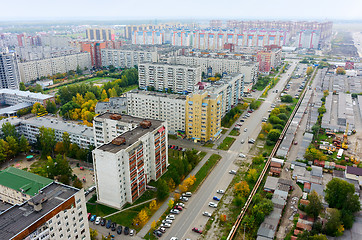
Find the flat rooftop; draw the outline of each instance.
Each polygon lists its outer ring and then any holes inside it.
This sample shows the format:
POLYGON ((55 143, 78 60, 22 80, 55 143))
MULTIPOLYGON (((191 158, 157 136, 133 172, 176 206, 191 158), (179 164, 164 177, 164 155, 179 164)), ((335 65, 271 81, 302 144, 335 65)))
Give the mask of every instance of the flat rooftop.
POLYGON ((75 188, 58 183, 53 182, 41 190, 43 194, 47 197, 47 201, 42 203, 42 209, 38 212, 34 211, 34 207, 28 203, 29 201, 39 198, 37 195, 28 201, 20 205, 15 205, 4 212, 0 215, 0 239, 12 239, 16 235, 48 214, 55 208, 64 202, 78 192, 79 190, 75 188))
POLYGON ((184 95, 176 94, 172 94, 160 92, 152 91, 139 90, 135 89, 130 91, 126 93, 129 94, 140 94, 149 96, 162 97, 173 99, 177 99, 184 100, 186 99, 186 94, 184 95))
POLYGON ((147 62, 139 64, 142 65, 149 65, 162 66, 179 67, 196 68, 200 67, 201 66, 194 65, 184 64, 174 63, 160 62, 156 62, 148 63, 150 62, 147 62))
MULTIPOLYGON (((123 116, 120 118, 122 119, 116 120, 111 119, 114 121, 124 122, 127 123, 139 123, 143 121, 145 119, 141 118, 135 117, 128 115, 119 114, 115 113, 118 115, 119 115, 123 116)), ((111 115, 113 115, 113 113, 105 112, 107 113, 103 113, 95 117, 95 120, 100 119, 110 119, 111 115)))
POLYGON ((158 120, 152 120, 146 119, 152 123, 151 127, 147 128, 143 128, 139 126, 138 126, 132 130, 131 130, 120 135, 120 136, 125 138, 127 143, 119 145, 112 144, 112 142, 103 145, 97 148, 98 149, 109 152, 114 153, 116 153, 130 146, 140 139, 139 138, 148 133, 153 131, 161 126, 163 122, 158 120))
POLYGON ((27 97, 39 99, 44 100, 48 99, 53 97, 53 96, 45 94, 39 93, 35 93, 28 91, 23 91, 11 89, 0 89, 0 94, 4 94, 17 95, 23 97, 27 97))

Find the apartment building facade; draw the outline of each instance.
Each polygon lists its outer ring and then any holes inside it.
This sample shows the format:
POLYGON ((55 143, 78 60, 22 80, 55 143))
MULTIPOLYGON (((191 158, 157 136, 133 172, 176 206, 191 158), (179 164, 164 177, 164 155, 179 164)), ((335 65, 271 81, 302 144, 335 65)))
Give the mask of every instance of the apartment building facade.
POLYGON ((39 60, 30 61, 19 63, 20 74, 22 82, 28 82, 32 80, 40 79, 42 77, 47 77, 59 73, 65 73, 71 70, 76 71, 78 66, 82 69, 86 68, 89 69, 92 67, 90 53, 84 52, 85 53, 80 53, 57 57, 39 60))
POLYGON ((90 29, 86 29, 86 38, 89 40, 115 40, 115 33, 114 29, 108 28, 88 28, 90 29))
POLYGON ((135 66, 139 66, 140 63, 147 62, 157 62, 158 60, 158 56, 157 51, 153 51, 151 50, 147 51, 141 50, 136 50, 114 49, 101 49, 102 63, 103 66, 107 66, 112 65, 116 67, 123 68, 131 68, 135 66))
POLYGON ((0 51, 0 89, 4 88, 5 89, 19 89, 20 77, 18 64, 17 59, 15 53, 1 53, 0 51))
POLYGON ((267 46, 266 48, 260 51, 258 51, 257 56, 257 60, 259 64, 259 72, 266 74, 269 74, 270 71, 275 68, 281 65, 282 61, 281 59, 282 53, 282 51, 280 47, 276 46, 267 46))
POLYGON ((180 131, 183 132, 185 131, 185 114, 186 96, 177 94, 169 94, 157 92, 143 91, 135 90, 126 93, 127 99, 127 111, 129 115, 145 119, 146 118, 159 120, 167 122, 168 129, 169 133, 174 134, 180 131))
POLYGON ((200 91, 191 94, 187 96, 186 103, 186 113, 185 117, 186 125, 186 137, 196 142, 198 141, 205 142, 210 141, 214 141, 220 136, 221 132, 222 103, 222 97, 220 94, 210 93, 207 91, 200 91))
POLYGON ((95 181, 97 188, 97 198, 98 202, 120 209, 127 203, 132 203, 137 199, 145 192, 147 183, 152 180, 157 180, 166 172, 168 164, 168 156, 167 123, 156 120, 144 120, 135 128, 120 135, 108 143, 102 145, 93 151, 93 164, 95 171, 95 181))
POLYGON ((167 90, 171 90, 178 93, 193 92, 197 83, 201 81, 201 72, 200 67, 187 65, 183 65, 177 64, 177 65, 162 63, 141 63, 138 68, 139 78, 139 88, 144 89, 152 87, 159 91, 167 90))
POLYGON ((0 89, 0 103, 2 104, 11 105, 15 105, 21 103, 26 103, 33 104, 37 102, 41 103, 45 106, 46 102, 49 101, 53 101, 54 103, 55 99, 54 96, 48 95, 47 94, 35 93, 28 91, 24 91, 8 89, 0 89))

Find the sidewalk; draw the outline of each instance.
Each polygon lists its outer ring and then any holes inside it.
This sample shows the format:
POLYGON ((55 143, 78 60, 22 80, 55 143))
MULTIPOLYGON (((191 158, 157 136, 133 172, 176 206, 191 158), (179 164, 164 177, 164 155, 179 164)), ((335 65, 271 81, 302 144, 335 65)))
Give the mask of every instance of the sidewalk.
MULTIPOLYGON (((168 208, 168 203, 170 199, 173 199, 173 196, 174 192, 172 192, 162 205, 148 221, 147 223, 137 234, 138 237, 144 238, 149 230, 151 229, 151 224, 153 221, 157 222, 158 220, 168 208)), ((205 163, 213 153, 212 152, 208 152, 206 155, 198 164, 189 174, 185 179, 189 177, 191 175, 196 175, 196 174, 199 170, 205 163)))

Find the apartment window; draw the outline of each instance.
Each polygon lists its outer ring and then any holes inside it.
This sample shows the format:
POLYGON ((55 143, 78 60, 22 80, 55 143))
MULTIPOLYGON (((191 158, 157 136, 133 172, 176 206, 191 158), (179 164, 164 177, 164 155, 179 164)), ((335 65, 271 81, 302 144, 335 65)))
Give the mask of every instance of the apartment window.
POLYGON ((60 221, 56 224, 60 225, 62 223, 60 221))
POLYGON ((79 220, 80 223, 83 219, 83 218, 82 216, 79 220))

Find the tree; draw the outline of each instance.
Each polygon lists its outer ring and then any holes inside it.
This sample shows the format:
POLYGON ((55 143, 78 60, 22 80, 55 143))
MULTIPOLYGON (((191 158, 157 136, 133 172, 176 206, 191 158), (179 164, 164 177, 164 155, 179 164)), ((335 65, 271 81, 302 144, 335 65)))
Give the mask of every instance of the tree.
POLYGON ((161 179, 158 181, 157 188, 157 197, 159 200, 163 200, 168 197, 169 193, 169 189, 167 184, 165 180, 161 179))
POLYGON ((168 186, 170 190, 171 190, 175 189, 176 185, 173 179, 171 177, 168 183, 168 186))
POLYGON ((56 105, 54 101, 47 101, 46 104, 46 111, 50 113, 54 113, 52 114, 56 113, 57 109, 56 105))
POLYGON ((20 82, 19 86, 19 90, 24 91, 26 91, 26 87, 24 83, 25 82, 20 82))
POLYGON ((325 199, 328 203, 331 208, 344 209, 348 210, 352 210, 352 212, 358 211, 360 209, 360 205, 359 203, 354 201, 353 199, 354 191, 355 193, 354 185, 338 178, 333 178, 326 186, 325 194, 326 193, 325 199), (350 206, 351 202, 353 202, 353 204, 357 204, 357 206, 350 206))
POLYGON ((156 229, 157 224, 155 220, 154 221, 153 220, 151 224, 151 228, 152 230, 156 229))
POLYGON ((3 123, 2 127, 1 131, 2 129, 3 135, 3 139, 6 139, 8 136, 17 137, 17 134, 15 126, 8 122, 4 123, 3 123))
POLYGON ((22 152, 26 153, 32 148, 29 145, 29 144, 28 140, 23 136, 25 135, 21 135, 20 139, 19 140, 19 151, 22 152))
POLYGON ((8 136, 7 138, 6 136, 6 142, 7 142, 9 146, 8 151, 8 156, 11 157, 15 157, 19 151, 18 143, 16 139, 12 136, 8 136))
POLYGON ((1 139, 0 140, 0 162, 2 162, 7 159, 9 151, 9 145, 5 140, 1 139))
POLYGON ((40 144, 42 151, 42 156, 47 156, 53 153, 54 148, 56 143, 55 137, 55 133, 53 129, 49 128, 45 128, 43 125, 39 130, 38 140, 40 143, 40 144))
POLYGON ((168 207, 171 208, 173 207, 174 203, 174 202, 171 198, 168 203, 168 207))
POLYGON ((293 97, 290 95, 285 95, 281 97, 281 101, 284 102, 290 103, 293 102, 293 97))
POLYGON ((268 139, 271 141, 276 142, 278 139, 280 135, 280 131, 276 129, 272 129, 267 136, 267 140, 268 139))
POLYGON ((90 234, 90 239, 93 240, 97 240, 98 233, 99 232, 95 229, 90 228, 89 230, 90 234))
POLYGON ((266 132, 267 133, 269 133, 272 128, 273 128, 272 124, 268 123, 262 123, 262 130, 266 132))
POLYGON ((310 202, 309 203, 305 208, 305 212, 309 215, 314 217, 316 220, 317 218, 323 209, 323 204, 322 206, 321 198, 316 191, 313 190, 309 195, 308 198, 310 202))
POLYGON ((43 90, 41 85, 37 84, 36 85, 34 89, 35 92, 37 93, 41 93, 43 90))
POLYGON ((264 157, 262 155, 258 155, 258 156, 253 157, 252 162, 253 165, 258 165, 264 162, 264 157))
POLYGON ((108 97, 107 93, 105 89, 103 89, 101 96, 101 100, 103 101, 107 99, 108 97))
POLYGON ((63 142, 57 142, 54 149, 54 152, 58 154, 63 154, 64 152, 63 142))
POLYGON ((73 187, 80 189, 83 187, 82 181, 78 178, 76 178, 73 182, 73 187))
POLYGON ((250 169, 248 172, 247 178, 249 182, 255 183, 256 182, 258 178, 258 174, 256 169, 250 169))
POLYGON ((147 222, 149 218, 149 217, 145 209, 143 209, 139 212, 138 216, 139 222, 141 226, 144 226, 147 222))
POLYGON ((276 116, 278 117, 282 120, 287 121, 288 119, 287 115, 285 113, 281 113, 276 116))
POLYGON ((246 181, 242 181, 240 182, 235 184, 234 188, 236 192, 237 193, 241 195, 242 197, 246 197, 249 193, 250 191, 248 183, 246 181))
POLYGON ((36 114, 41 113, 45 113, 46 111, 46 110, 42 104, 38 102, 34 103, 31 113, 36 114))
POLYGON ((157 204, 156 200, 152 200, 149 205, 149 209, 152 211, 156 211, 158 207, 157 204))
POLYGON ((77 65, 76 73, 79 75, 81 75, 83 72, 79 65, 77 65))
POLYGON ((306 71, 307 76, 308 75, 311 75, 313 72, 313 67, 308 67, 306 71))
POLYGON ((310 237, 310 240, 327 240, 329 239, 325 236, 327 235, 319 234, 317 235, 313 235, 315 236, 310 237))
POLYGON ((71 144, 70 137, 69 133, 65 132, 62 135, 63 150, 66 155, 68 155, 70 148, 71 144))
POLYGON ((344 231, 342 223, 340 219, 341 217, 340 211, 337 209, 332 208, 328 210, 327 222, 325 225, 324 231, 325 231, 327 235, 332 236, 339 236, 343 235, 343 231, 344 231))
POLYGON ((346 73, 345 69, 342 67, 338 67, 336 70, 336 74, 341 75, 345 75, 346 73))

